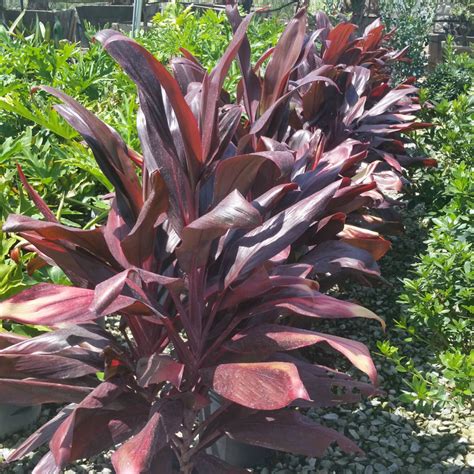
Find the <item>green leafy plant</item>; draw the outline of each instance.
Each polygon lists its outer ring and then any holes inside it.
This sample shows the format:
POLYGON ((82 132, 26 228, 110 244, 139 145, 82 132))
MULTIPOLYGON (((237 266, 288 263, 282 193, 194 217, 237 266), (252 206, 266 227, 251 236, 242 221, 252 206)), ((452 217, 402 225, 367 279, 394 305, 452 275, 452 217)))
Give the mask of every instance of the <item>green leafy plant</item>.
POLYGON ((433 220, 434 225, 428 243, 427 251, 416 265, 416 277, 412 279, 404 279, 405 291, 400 300, 405 307, 412 324, 429 327, 433 340, 433 346, 448 348, 452 344, 466 351, 472 348, 472 331, 474 331, 474 308, 472 304, 474 297, 474 255, 473 251, 474 233, 472 229, 472 215, 457 215, 452 211, 447 215, 433 220))
POLYGON ((467 53, 457 54, 455 51, 454 37, 448 35, 443 53, 443 62, 437 65, 435 69, 427 78, 423 85, 425 99, 437 104, 445 100, 451 101, 457 98, 462 94, 468 93, 473 84, 474 70, 474 58, 467 53))
MULTIPOLYGON (((190 7, 185 8, 178 2, 167 5, 163 12, 155 15, 153 19, 153 27, 138 40, 162 62, 167 63, 171 58, 180 54, 180 49, 184 48, 196 57, 208 71, 215 65, 229 43, 232 36, 232 29, 224 13, 206 10, 200 14, 190 7)), ((253 63, 259 58, 270 48, 275 45, 284 27, 283 22, 277 17, 272 16, 263 18, 257 16, 249 27, 248 34, 249 41, 252 47, 252 57, 253 63)), ((239 78, 240 74, 237 64, 233 63, 230 68, 228 77, 226 79, 226 87, 229 91, 234 89, 239 78)))
MULTIPOLYGON (((414 266, 413 274, 403 280, 405 286, 399 300, 403 306, 403 315, 397 323, 412 341, 416 338, 433 349, 433 361, 442 377, 411 371, 412 379, 416 374, 415 386, 422 378, 430 389, 424 394, 425 404, 430 400, 445 403, 456 401, 468 401, 472 395, 472 371, 469 367, 472 356, 474 325, 474 290, 474 233, 473 229, 474 187, 474 136, 473 131, 474 117, 472 88, 468 94, 462 94, 452 101, 443 100, 432 109, 425 112, 437 126, 419 133, 418 143, 427 153, 435 155, 440 166, 431 173, 415 175, 416 200, 423 202, 429 212, 424 221, 429 230, 426 250, 414 266)), ((415 396, 416 391, 411 390, 411 396, 421 400, 421 392, 415 396)), ((410 366, 404 359, 398 366, 410 366)), ((391 356, 386 350, 384 355, 391 356)))
POLYGON ((391 79, 396 82, 410 76, 420 77, 424 74, 424 70, 427 63, 427 57, 425 49, 428 43, 428 35, 431 30, 436 10, 437 0, 426 0, 422 1, 414 0, 379 0, 379 11, 382 19, 388 28, 395 28, 396 31, 391 40, 392 46, 399 49, 409 46, 408 55, 410 62, 398 63, 394 66, 394 77, 391 79))

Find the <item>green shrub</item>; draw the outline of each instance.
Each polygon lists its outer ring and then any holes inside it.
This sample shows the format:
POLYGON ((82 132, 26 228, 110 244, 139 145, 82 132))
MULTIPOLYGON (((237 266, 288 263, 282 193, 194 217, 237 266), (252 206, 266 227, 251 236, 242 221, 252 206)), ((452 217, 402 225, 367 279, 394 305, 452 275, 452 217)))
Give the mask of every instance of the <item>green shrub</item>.
MULTIPOLYGON (((202 65, 210 69, 215 65, 232 38, 232 30, 224 12, 216 12, 212 10, 206 10, 200 14, 190 8, 184 8, 179 2, 170 4, 162 12, 155 15, 153 19, 153 27, 138 40, 157 57, 161 62, 166 63, 173 57, 181 55, 180 48, 185 48, 198 58, 202 65)), ((251 47, 253 64, 266 50, 275 45, 284 27, 283 22, 276 16, 264 17, 256 15, 248 29, 248 36, 251 47)), ((235 61, 230 69, 225 88, 233 90, 240 75, 240 71, 235 61)))
POLYGON ((435 69, 428 77, 423 86, 426 99, 436 104, 440 103, 444 100, 450 101, 455 99, 462 94, 467 93, 472 86, 474 74, 474 59, 466 53, 460 54, 456 54, 454 48, 455 47, 453 38, 448 36, 444 53, 444 61, 438 65, 435 69))
POLYGON ((417 195, 417 199, 423 201, 428 210, 436 215, 454 198, 461 203, 463 202, 464 187, 468 178, 463 168, 472 168, 474 157, 474 90, 471 86, 470 93, 461 95, 451 102, 444 100, 432 110, 428 110, 423 120, 432 122, 434 126, 419 133, 417 139, 417 144, 425 154, 437 160, 439 165, 434 172, 428 173, 418 172, 414 178, 414 185, 417 195), (459 164, 464 162, 464 166, 459 164))
MULTIPOLYGON (((404 279, 405 292, 401 297, 409 321, 416 326, 429 328, 433 346, 446 349, 453 345, 461 349, 466 353, 472 348, 472 333, 474 329, 474 289, 474 265, 472 215, 450 212, 444 216, 433 220, 434 226, 431 233, 426 254, 421 257, 421 261, 416 266, 415 277, 411 279, 404 279)), ((474 178, 473 172, 470 179, 474 178)))
POLYGON ((457 401, 469 402, 474 391, 472 361, 474 356, 472 336, 474 332, 474 211, 474 97, 471 90, 469 95, 463 94, 451 102, 443 99, 429 114, 436 127, 423 131, 417 142, 427 153, 438 159, 438 168, 431 173, 419 174, 415 176, 417 195, 415 199, 423 202, 429 212, 426 221, 430 228, 426 251, 420 258, 411 276, 403 280, 404 288, 400 298, 403 309, 403 315, 398 324, 410 337, 419 339, 433 349, 433 363, 442 377, 416 370, 412 361, 399 355, 395 349, 379 345, 381 352, 394 361, 399 371, 411 374, 405 381, 409 387, 404 396, 405 401, 417 402, 421 406, 457 401))
POLYGON ((422 1, 414 0, 379 0, 379 7, 380 15, 384 24, 386 24, 388 29, 396 28, 396 34, 392 37, 391 42, 395 49, 401 49, 409 45, 408 56, 412 62, 397 64, 394 69, 395 76, 394 80, 399 81, 409 76, 413 76, 420 77, 424 75, 424 70, 427 63, 426 47, 428 43, 428 35, 431 31, 437 4, 437 0, 426 0, 422 1))

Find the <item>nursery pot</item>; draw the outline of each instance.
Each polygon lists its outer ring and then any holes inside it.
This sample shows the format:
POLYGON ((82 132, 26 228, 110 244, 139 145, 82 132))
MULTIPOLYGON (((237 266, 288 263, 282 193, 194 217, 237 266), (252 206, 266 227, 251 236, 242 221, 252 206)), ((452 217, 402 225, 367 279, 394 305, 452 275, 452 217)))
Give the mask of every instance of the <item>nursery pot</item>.
MULTIPOLYGON (((216 457, 233 466, 244 468, 249 468, 261 465, 273 454, 272 450, 266 448, 258 447, 238 442, 231 439, 224 435, 206 450, 207 453, 216 457)), ((203 419, 207 418, 221 406, 221 398, 213 392, 210 393, 211 404, 203 409, 203 419)))
POLYGON ((41 405, 33 406, 21 406, 9 404, 0 404, 0 439, 12 434, 20 431, 30 425, 38 419, 41 409, 41 405))

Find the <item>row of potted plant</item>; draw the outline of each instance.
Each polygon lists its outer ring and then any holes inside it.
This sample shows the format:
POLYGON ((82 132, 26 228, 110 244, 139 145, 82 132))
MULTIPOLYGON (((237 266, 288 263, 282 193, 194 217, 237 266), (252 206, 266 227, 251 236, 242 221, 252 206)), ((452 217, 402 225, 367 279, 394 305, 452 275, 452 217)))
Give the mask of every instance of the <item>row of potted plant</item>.
POLYGON ((376 370, 365 344, 314 330, 316 320, 361 317, 384 323, 379 316, 353 302, 338 300, 326 291, 347 278, 370 284, 381 279, 377 261, 390 249, 390 243, 381 234, 401 231, 388 191, 401 189, 405 166, 434 163, 407 153, 404 133, 427 125, 414 121, 419 107, 416 88, 409 81, 394 88, 389 84, 391 63, 403 60, 405 51, 392 51, 383 45, 388 36, 378 20, 357 37, 357 26, 345 22, 333 27, 324 13, 315 15, 316 31, 307 33, 307 15, 303 9, 290 21, 276 46, 265 53, 256 64, 250 64, 250 45, 245 33, 253 15, 242 18, 234 6, 226 10, 235 35, 223 56, 209 73, 189 51, 171 62, 172 73, 138 43, 117 31, 103 30, 96 38, 136 84, 140 103, 137 125, 142 153, 130 149, 117 132, 61 91, 46 86, 39 89, 58 98, 57 112, 82 135, 102 170, 115 189, 106 224, 86 231, 62 225, 21 173, 22 184, 44 217, 43 221, 11 214, 3 230, 17 234, 28 243, 23 250, 35 252, 35 265, 56 265, 65 272, 72 286, 41 283, 0 303, 0 319, 50 327, 52 331, 30 339, 0 332, 0 402, 29 406, 47 403, 64 404, 56 416, 22 443, 7 459, 11 463, 47 442, 50 448, 33 472, 58 472, 71 462, 119 445, 111 459, 116 473, 175 472, 240 472, 208 449, 223 436, 246 444, 317 457, 334 441, 347 452, 361 452, 357 445, 337 431, 319 425, 304 415, 305 408, 351 403, 378 392, 376 370), (327 344, 367 375, 372 383, 355 380, 342 372, 305 359, 301 349, 319 343, 327 344), (239 62, 242 76, 234 95, 222 88, 233 59, 239 62), (97 323, 100 318, 119 314, 121 338, 116 338, 97 323))

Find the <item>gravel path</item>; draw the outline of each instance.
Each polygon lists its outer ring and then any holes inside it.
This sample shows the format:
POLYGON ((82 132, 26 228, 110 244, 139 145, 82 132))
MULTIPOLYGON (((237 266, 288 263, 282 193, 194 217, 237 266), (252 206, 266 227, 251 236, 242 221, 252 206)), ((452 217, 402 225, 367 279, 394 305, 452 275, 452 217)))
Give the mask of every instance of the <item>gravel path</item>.
MULTIPOLYGON (((388 338, 392 344, 398 347, 401 354, 413 358, 419 370, 437 373, 438 368, 431 363, 432 357, 429 349, 419 342, 405 342, 405 335, 389 323, 400 316, 400 307, 396 302, 401 289, 400 278, 406 275, 415 258, 423 249, 424 230, 421 225, 424 209, 419 206, 405 212, 406 234, 393 239, 393 250, 382 260, 382 273, 391 286, 383 286, 375 288, 351 287, 350 292, 340 291, 345 297, 354 298, 387 319, 389 329, 385 335, 375 322, 363 320, 341 321, 335 323, 325 322, 317 325, 320 330, 359 340, 368 344, 379 372, 381 387, 387 392, 386 396, 365 401, 356 406, 335 407, 310 411, 309 416, 325 425, 343 432, 359 444, 366 453, 366 457, 356 457, 344 454, 337 448, 330 448, 324 458, 318 459, 282 454, 268 461, 266 467, 254 469, 261 474, 310 473, 340 473, 344 474, 359 473, 424 473, 428 474, 447 473, 474 473, 474 412, 471 408, 450 406, 431 414, 418 413, 413 406, 403 404, 397 399, 404 387, 403 380, 391 362, 377 354, 376 342, 388 338)), ((109 452, 86 462, 78 462, 63 472, 67 474, 80 473, 112 473, 109 452)), ((41 451, 2 470, 6 474, 30 473, 42 455, 41 451)), ((15 435, 0 443, 0 460, 28 433, 15 435)), ((327 349, 318 347, 312 350, 315 361, 321 356, 334 357, 340 367, 354 371, 327 349)), ((56 410, 52 407, 45 407, 40 422, 46 421, 56 410)))

